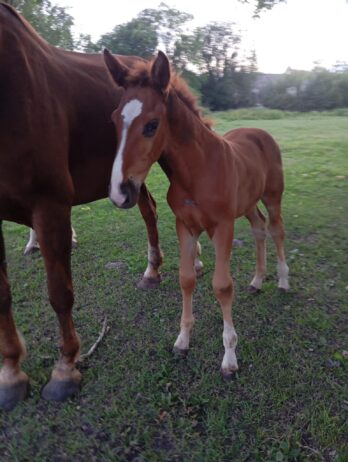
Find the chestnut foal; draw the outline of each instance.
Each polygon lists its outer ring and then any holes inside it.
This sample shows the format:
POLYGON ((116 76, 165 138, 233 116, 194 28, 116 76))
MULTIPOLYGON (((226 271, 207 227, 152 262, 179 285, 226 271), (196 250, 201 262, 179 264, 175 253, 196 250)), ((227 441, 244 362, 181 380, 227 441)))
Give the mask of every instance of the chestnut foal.
POLYGON ((116 206, 123 208, 135 205, 140 187, 154 162, 159 161, 169 178, 170 184, 167 200, 176 217, 176 228, 180 245, 180 282, 183 300, 183 308, 179 335, 174 346, 175 352, 186 353, 189 347, 190 332, 194 323, 192 308, 192 295, 196 282, 194 263, 197 240, 201 232, 205 230, 214 244, 216 257, 213 279, 213 289, 222 309, 224 325, 223 340, 225 351, 221 367, 224 378, 230 378, 238 368, 236 356, 237 335, 233 324, 232 315, 233 284, 230 272, 230 261, 235 219, 245 215, 249 221, 256 241, 256 272, 250 286, 253 291, 260 290, 265 275, 266 261, 265 249, 266 221, 257 204, 260 199, 267 209, 269 217, 269 231, 276 245, 278 260, 278 287, 283 290, 289 290, 288 271, 284 251, 284 229, 281 214, 281 201, 284 185, 280 148, 271 136, 263 130, 242 128, 230 131, 222 137, 215 133, 201 117, 194 98, 183 80, 171 71, 168 59, 161 51, 151 63, 139 63, 132 70, 105 49, 104 58, 110 73, 117 84, 125 89, 120 102, 112 117, 116 127, 118 143, 116 160, 113 166, 109 197, 116 206))

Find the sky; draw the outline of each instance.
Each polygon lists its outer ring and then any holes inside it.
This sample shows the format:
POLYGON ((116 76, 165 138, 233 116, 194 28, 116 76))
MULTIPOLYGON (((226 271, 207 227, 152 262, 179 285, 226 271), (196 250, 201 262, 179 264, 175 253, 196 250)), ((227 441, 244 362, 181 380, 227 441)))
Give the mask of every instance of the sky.
MULTIPOLYGON (((195 17, 192 26, 204 25, 212 21, 230 21, 235 23, 242 34, 242 47, 247 50, 255 49, 257 58, 258 68, 261 72, 272 73, 284 73, 287 68, 310 70, 317 64, 330 69, 338 60, 348 62, 348 0, 288 0, 284 3, 275 6, 272 10, 263 12, 258 19, 253 19, 253 7, 238 0, 164 0, 165 4, 184 12, 190 13, 195 17)), ((54 0, 52 2, 68 8, 68 12, 74 17, 76 34, 82 33, 90 34, 95 42, 103 33, 110 32, 116 25, 129 21, 145 8, 156 8, 162 0, 129 0, 125 1, 109 0, 88 1, 84 0, 54 0)))

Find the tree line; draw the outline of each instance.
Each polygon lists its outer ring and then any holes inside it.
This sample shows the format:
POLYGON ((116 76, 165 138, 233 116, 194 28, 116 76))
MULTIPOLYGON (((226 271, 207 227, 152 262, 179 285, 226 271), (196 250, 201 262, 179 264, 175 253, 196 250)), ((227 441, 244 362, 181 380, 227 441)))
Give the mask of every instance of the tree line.
MULTIPOLYGON (((193 17, 189 14, 170 7, 163 2, 155 9, 145 9, 129 22, 115 26, 113 30, 102 35, 97 42, 93 42, 90 35, 81 34, 75 38, 72 33, 73 19, 66 9, 55 5, 49 0, 6 0, 12 5, 17 8, 46 40, 53 45, 85 52, 99 52, 106 47, 115 54, 136 55, 146 59, 154 55, 159 47, 166 52, 176 70, 180 72, 200 98, 202 104, 213 110, 223 110, 260 105, 272 108, 303 111, 328 109, 348 106, 348 71, 333 73, 323 69, 317 69, 312 72, 291 71, 259 88, 258 85, 257 58, 254 50, 248 57, 241 54, 239 47, 241 36, 235 25, 229 22, 213 22, 192 30, 187 26, 193 17)), ((257 0, 255 4, 255 15, 279 2, 284 0, 257 0)))

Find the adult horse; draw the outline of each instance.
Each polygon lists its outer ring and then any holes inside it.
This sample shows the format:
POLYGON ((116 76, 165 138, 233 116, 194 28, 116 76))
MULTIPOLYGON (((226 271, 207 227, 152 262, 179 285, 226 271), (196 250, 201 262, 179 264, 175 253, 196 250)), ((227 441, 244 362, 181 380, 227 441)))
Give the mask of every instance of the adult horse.
POLYGON ((284 185, 280 150, 273 138, 267 132, 257 129, 239 129, 230 131, 222 137, 215 133, 201 117, 194 98, 182 79, 172 73, 167 57, 161 51, 152 63, 140 63, 133 69, 129 69, 119 58, 115 58, 105 50, 104 55, 107 66, 116 83, 125 89, 118 107, 112 115, 118 137, 117 154, 113 168, 110 189, 110 198, 118 207, 127 208, 136 203, 140 188, 152 165, 163 154, 160 161, 168 175, 170 183, 167 199, 176 217, 176 227, 180 245, 180 280, 183 302, 180 332, 174 346, 175 351, 184 354, 188 351, 190 334, 194 321, 192 310, 192 295, 196 281, 194 261, 197 238, 204 229, 213 241, 216 256, 213 283, 214 292, 221 306, 224 321, 223 340, 225 351, 221 367, 223 376, 229 379, 238 368, 236 354, 237 336, 232 319, 233 282, 230 273, 230 259, 234 230, 234 219, 245 215, 250 222, 256 242, 257 263, 255 275, 251 283, 252 291, 260 290, 265 273, 265 243, 266 231, 265 218, 257 205, 260 199, 266 207, 269 217, 269 231, 276 245, 278 260, 278 288, 288 290, 288 271, 284 251, 284 229, 281 214, 281 201, 284 185))
MULTIPOLYGON (((107 197, 111 170, 114 159, 116 138, 110 115, 120 99, 121 91, 111 87, 101 56, 68 52, 48 45, 15 10, 6 4, 0 3, 0 350, 4 363, 0 373, 0 407, 6 409, 14 407, 27 393, 28 377, 20 368, 20 361, 25 355, 25 345, 16 329, 11 310, 11 295, 6 269, 4 240, 1 230, 1 220, 9 220, 32 227, 37 234, 47 273, 49 300, 59 319, 61 338, 60 357, 53 370, 51 379, 42 391, 45 399, 64 400, 77 390, 80 382, 80 374, 75 366, 79 353, 79 340, 74 328, 72 317, 73 294, 70 265, 71 237, 70 211, 72 206, 107 197)), ((151 286, 159 281, 158 269, 162 259, 158 241, 155 202, 144 184, 141 188, 138 205, 147 227, 149 244, 149 262, 142 281, 142 286, 151 286)), ((122 57, 122 63, 132 66, 138 58, 122 57)))

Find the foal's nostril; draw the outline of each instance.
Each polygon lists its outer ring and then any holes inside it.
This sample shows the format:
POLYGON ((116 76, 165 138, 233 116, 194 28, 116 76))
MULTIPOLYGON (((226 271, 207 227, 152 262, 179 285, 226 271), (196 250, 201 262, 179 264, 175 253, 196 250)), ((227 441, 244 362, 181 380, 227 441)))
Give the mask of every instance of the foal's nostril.
POLYGON ((139 188, 134 184, 132 180, 129 179, 126 181, 120 184, 120 190, 125 199, 121 206, 123 208, 130 208, 134 206, 136 204, 139 192, 139 188))

